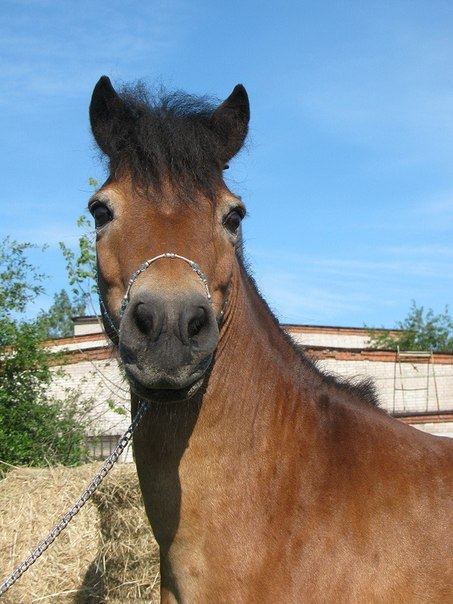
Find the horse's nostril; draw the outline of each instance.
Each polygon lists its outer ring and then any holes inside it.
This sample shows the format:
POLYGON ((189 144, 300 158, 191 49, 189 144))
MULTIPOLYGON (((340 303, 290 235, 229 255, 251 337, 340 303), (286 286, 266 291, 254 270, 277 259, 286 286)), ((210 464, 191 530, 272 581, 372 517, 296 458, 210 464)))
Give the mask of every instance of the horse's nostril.
POLYGON ((199 334, 202 329, 206 323, 206 313, 205 309, 200 307, 195 312, 193 317, 189 320, 188 325, 188 337, 192 338, 199 334))
POLYGON ((148 335, 152 334, 154 327, 153 314, 147 306, 147 305, 143 303, 139 303, 136 307, 135 312, 135 321, 138 328, 143 334, 148 335))

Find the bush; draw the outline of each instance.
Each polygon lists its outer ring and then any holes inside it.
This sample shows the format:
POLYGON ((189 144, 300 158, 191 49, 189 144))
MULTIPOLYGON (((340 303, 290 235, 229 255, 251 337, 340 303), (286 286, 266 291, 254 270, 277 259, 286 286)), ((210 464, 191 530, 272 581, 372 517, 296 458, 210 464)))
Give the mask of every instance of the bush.
POLYGON ((28 304, 36 301, 37 296, 43 292, 43 277, 27 259, 26 253, 32 246, 6 238, 0 244, 0 460, 6 464, 39 466, 56 463, 71 465, 85 460, 85 438, 86 428, 81 420, 82 411, 78 395, 57 399, 48 395, 49 387, 54 375, 52 367, 62 360, 41 344, 44 335, 42 322, 38 320, 25 320, 24 316, 28 304))

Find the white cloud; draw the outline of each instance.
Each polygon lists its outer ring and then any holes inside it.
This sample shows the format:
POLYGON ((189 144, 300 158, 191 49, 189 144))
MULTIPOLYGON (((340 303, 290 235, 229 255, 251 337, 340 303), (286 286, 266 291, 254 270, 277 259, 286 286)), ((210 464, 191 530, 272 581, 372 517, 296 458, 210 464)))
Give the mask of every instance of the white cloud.
POLYGON ((430 244, 413 244, 388 246, 384 249, 384 253, 399 256, 418 258, 424 256, 430 257, 435 256, 441 259, 443 258, 447 260, 453 257, 453 245, 451 246, 435 243, 430 244))

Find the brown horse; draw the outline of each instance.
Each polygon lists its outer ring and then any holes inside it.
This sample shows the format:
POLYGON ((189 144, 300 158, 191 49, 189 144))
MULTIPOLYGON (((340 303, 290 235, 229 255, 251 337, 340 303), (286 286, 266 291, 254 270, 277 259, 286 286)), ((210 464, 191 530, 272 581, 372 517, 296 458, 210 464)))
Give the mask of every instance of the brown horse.
POLYGON ((453 602, 453 532, 452 528, 453 442, 417 431, 389 417, 376 406, 370 384, 354 385, 323 374, 292 343, 278 325, 244 267, 241 249, 241 221, 246 212, 243 202, 226 187, 222 175, 226 163, 241 149, 247 133, 249 117, 248 95, 240 84, 220 106, 179 94, 154 100, 141 87, 115 92, 108 78, 101 78, 94 91, 90 109, 92 129, 99 147, 109 159, 110 178, 88 203, 96 223, 99 284, 105 325, 119 351, 132 394, 132 414, 142 398, 149 408, 135 437, 135 456, 146 510, 161 551, 162 602, 196 603, 428 603, 453 602))

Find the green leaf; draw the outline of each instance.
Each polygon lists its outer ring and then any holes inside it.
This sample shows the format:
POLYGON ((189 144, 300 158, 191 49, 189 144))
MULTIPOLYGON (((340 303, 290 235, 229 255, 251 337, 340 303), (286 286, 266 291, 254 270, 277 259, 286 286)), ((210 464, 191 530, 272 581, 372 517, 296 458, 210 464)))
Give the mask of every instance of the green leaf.
POLYGON ((410 310, 406 318, 396 323, 397 334, 387 330, 377 330, 369 329, 371 347, 394 350, 398 348, 405 351, 414 350, 453 353, 453 318, 450 316, 448 306, 446 306, 444 312, 436 315, 432 309, 425 311, 423 306, 418 307, 413 299, 410 310))

